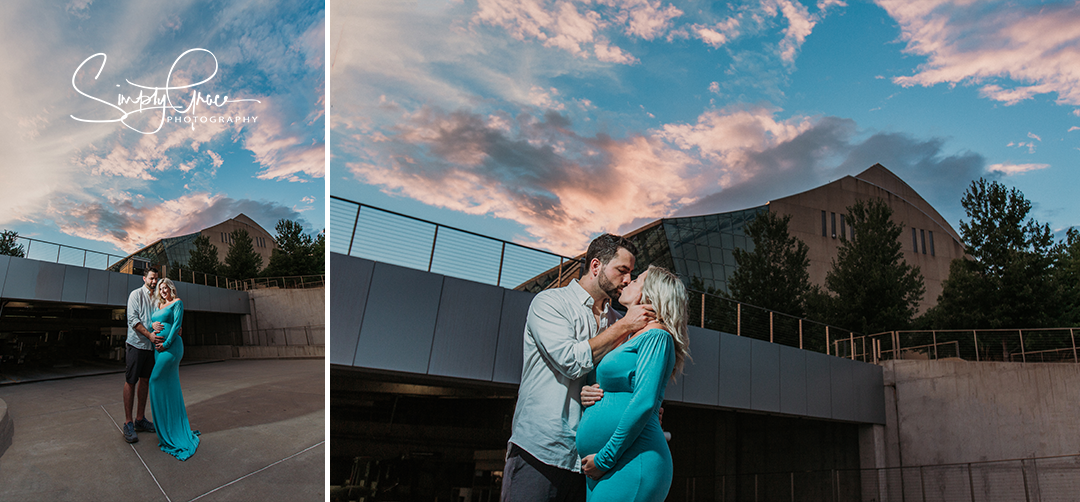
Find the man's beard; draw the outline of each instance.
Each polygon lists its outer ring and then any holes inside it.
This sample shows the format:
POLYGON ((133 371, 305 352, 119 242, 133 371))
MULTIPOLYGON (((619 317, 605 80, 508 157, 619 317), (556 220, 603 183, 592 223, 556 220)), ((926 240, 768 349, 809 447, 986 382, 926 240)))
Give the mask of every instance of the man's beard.
POLYGON ((601 289, 609 298, 613 302, 618 302, 619 297, 621 294, 621 287, 609 281, 604 273, 600 272, 598 284, 601 289))

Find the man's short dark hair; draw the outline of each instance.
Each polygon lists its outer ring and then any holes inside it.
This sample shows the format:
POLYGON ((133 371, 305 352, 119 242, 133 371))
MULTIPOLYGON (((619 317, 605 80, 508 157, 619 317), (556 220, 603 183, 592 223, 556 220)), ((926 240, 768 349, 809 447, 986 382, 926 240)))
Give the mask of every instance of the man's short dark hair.
POLYGON ((637 248, 633 243, 624 237, 606 233, 599 236, 592 241, 589 246, 585 258, 585 267, 588 268, 594 258, 599 260, 602 265, 605 265, 615 257, 619 248, 624 248, 633 255, 637 255, 637 248))
POLYGON ((161 274, 157 267, 151 266, 145 270, 143 275, 145 276, 151 273, 151 272, 156 274, 160 277, 161 274))

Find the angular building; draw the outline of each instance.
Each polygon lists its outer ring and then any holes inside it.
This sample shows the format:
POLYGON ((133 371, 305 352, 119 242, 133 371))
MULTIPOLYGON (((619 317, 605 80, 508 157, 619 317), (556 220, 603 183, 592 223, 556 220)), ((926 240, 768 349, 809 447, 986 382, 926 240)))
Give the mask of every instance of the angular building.
MULTIPOLYGON (((908 264, 919 267, 927 289, 917 311, 921 312, 936 304, 952 260, 965 256, 959 235, 939 213, 906 183, 882 165, 876 164, 858 175, 849 176, 803 192, 767 202, 760 206, 729 212, 697 216, 664 218, 626 234, 639 248, 636 275, 653 263, 673 270, 688 285, 701 280, 696 287, 727 292, 729 281, 736 268, 733 251, 737 249, 753 250, 753 241, 745 234, 745 227, 764 211, 791 216, 789 232, 808 246, 810 283, 822 286, 842 243, 853 236, 853 230, 847 223, 846 209, 858 200, 883 199, 893 212, 893 220, 905 229, 902 235, 904 259, 908 264)), ((561 271, 551 270, 516 288, 536 292, 555 278, 561 271)), ((564 266, 559 283, 565 284, 579 275, 577 269, 567 270, 564 266)))
POLYGON ((217 249, 219 263, 223 263, 231 243, 231 233, 238 229, 246 230, 251 237, 254 249, 263 259, 263 267, 268 264, 273 250, 276 246, 273 236, 253 220, 242 213, 235 217, 197 232, 185 235, 161 239, 133 253, 109 267, 111 271, 141 275, 150 266, 156 267, 163 272, 175 262, 186 265, 196 238, 200 235, 206 236, 217 249))

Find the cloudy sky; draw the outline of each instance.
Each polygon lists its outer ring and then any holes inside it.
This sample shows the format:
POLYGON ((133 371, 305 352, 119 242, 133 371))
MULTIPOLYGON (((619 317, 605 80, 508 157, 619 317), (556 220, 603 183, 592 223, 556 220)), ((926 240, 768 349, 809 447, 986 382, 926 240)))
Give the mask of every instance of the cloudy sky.
POLYGON ((244 213, 272 232, 281 217, 300 221, 310 233, 325 228, 325 23, 323 3, 264 0, 147 2, 136 0, 6 0, 0 3, 0 56, 4 69, 0 82, 0 229, 16 230, 20 235, 110 253, 127 254, 160 238, 190 233, 244 213))
POLYGON ((661 217, 743 209, 819 185, 882 163, 910 184, 957 228, 964 214, 959 201, 970 181, 982 177, 1019 188, 1034 205, 1033 216, 1057 232, 1080 223, 1080 198, 1075 195, 1080 165, 1080 4, 1073 2, 943 0, 813 1, 782 0, 715 2, 666 0, 421 0, 417 2, 330 0, 327 5, 331 194, 485 234, 564 253, 580 253, 591 237, 603 231, 624 232, 661 217))

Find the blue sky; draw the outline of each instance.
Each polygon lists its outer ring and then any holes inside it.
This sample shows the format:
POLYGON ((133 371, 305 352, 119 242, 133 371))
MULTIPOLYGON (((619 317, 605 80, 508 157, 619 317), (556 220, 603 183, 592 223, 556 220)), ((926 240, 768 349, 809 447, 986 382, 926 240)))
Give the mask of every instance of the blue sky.
POLYGON ((77 0, 65 1, 12 0, 0 2, 0 58, 5 64, 0 93, 5 97, 0 120, 0 229, 16 230, 20 235, 110 253, 127 254, 160 238, 190 233, 245 213, 272 233, 278 219, 299 220, 311 234, 325 229, 325 19, 323 2, 183 0, 168 2, 77 0), (169 103, 181 107, 167 113, 148 104, 141 113, 131 100, 167 85, 187 88, 169 90, 169 103), (206 101, 187 109, 197 91, 206 101), (200 120, 194 124, 171 121, 179 119, 200 120))
POLYGON ((983 177, 1020 189, 1034 205, 1032 216, 1059 233, 1080 223, 1080 197, 1075 197, 1080 156, 1080 6, 1074 2, 1007 2, 935 0, 718 2, 653 0, 424 0, 414 2, 328 1, 330 194, 560 253, 577 254, 598 232, 626 232, 658 218, 742 209, 817 186, 881 163, 908 182, 957 229, 965 216, 959 200, 971 181, 983 177))

